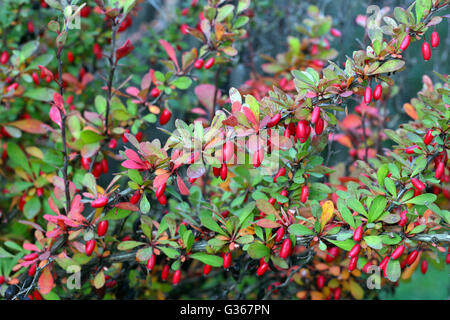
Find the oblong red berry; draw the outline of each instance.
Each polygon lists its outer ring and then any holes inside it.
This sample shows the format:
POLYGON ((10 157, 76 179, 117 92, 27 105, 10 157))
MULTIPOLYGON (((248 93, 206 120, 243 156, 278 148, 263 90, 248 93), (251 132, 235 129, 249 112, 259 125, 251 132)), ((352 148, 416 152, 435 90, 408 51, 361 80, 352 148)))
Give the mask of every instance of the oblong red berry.
POLYGON ((339 252, 339 251, 338 247, 331 247, 327 249, 328 253, 326 256, 325 260, 329 263, 335 260, 339 252))
POLYGON ((108 163, 106 159, 102 159, 101 164, 102 171, 104 174, 108 173, 108 163))
POLYGON ((162 113, 161 112, 160 120, 160 124, 163 125, 164 125, 169 122, 170 119, 172 114, 168 109, 164 109, 162 113))
POLYGON ((304 203, 308 200, 309 193, 309 189, 307 185, 304 185, 301 190, 300 200, 303 204, 304 203))
POLYGON ((379 84, 374 88, 373 95, 374 100, 379 100, 381 98, 382 92, 382 88, 381 84, 379 84))
POLYGON ((320 135, 323 132, 324 128, 325 121, 321 118, 319 118, 316 123, 315 126, 315 131, 316 135, 320 135))
POLYGON ((383 258, 379 265, 379 268, 384 271, 390 259, 390 256, 385 256, 387 257, 383 258))
POLYGON ((201 69, 202 68, 204 64, 204 60, 201 58, 197 59, 194 63, 194 67, 197 69, 201 69))
POLYGON ((223 163, 220 170, 220 175, 221 179, 225 181, 227 177, 227 165, 224 163, 223 163))
POLYGON ((214 65, 215 59, 216 58, 212 57, 206 61, 204 65, 205 70, 206 69, 209 69, 214 65))
POLYGON ((229 268, 231 264, 232 256, 230 252, 229 252, 225 253, 225 254, 223 258, 223 267, 224 269, 228 269, 229 268))
POLYGON ((395 260, 400 257, 403 253, 405 248, 404 245, 401 245, 395 249, 392 253, 391 257, 394 261, 395 260))
POLYGON ((286 170, 283 166, 282 168, 280 168, 275 176, 274 175, 273 182, 276 183, 278 178, 278 177, 283 176, 285 176, 286 172, 286 170))
POLYGON ((421 272, 422 274, 426 274, 428 266, 428 264, 427 260, 423 260, 421 264, 421 272))
POLYGON ((351 258, 349 263, 348 270, 349 271, 351 272, 352 271, 356 268, 358 259, 359 257, 357 256, 355 256, 351 258))
POLYGON ((27 261, 31 261, 37 259, 39 255, 37 254, 39 253, 33 252, 35 253, 31 253, 24 256, 24 260, 27 261))
POLYGON ((164 184, 159 185, 155 192, 155 197, 157 198, 161 197, 164 193, 166 188, 166 183, 162 183, 164 184))
POLYGON ((37 268, 37 263, 33 263, 35 264, 32 264, 28 270, 28 275, 30 276, 34 276, 36 272, 37 268))
POLYGON ((90 239, 92 240, 87 241, 85 245, 85 252, 87 256, 90 256, 94 250, 95 246, 95 244, 96 244, 94 239, 90 239))
POLYGON ((108 198, 105 196, 101 196, 91 202, 91 207, 96 208, 100 208, 105 206, 108 202, 108 198))
POLYGON ((372 89, 370 87, 366 87, 364 94, 364 103, 366 104, 370 104, 370 103, 372 99, 372 89))
POLYGON ((280 258, 285 259, 289 256, 291 250, 292 244, 290 239, 289 238, 285 238, 281 246, 280 253, 280 258))
POLYGON ((408 33, 403 39, 400 46, 400 50, 402 50, 402 51, 406 50, 410 43, 411 36, 408 33))
POLYGON ((426 61, 430 60, 431 56, 431 49, 429 43, 426 41, 424 41, 422 45, 422 51, 423 59, 426 61))
POLYGON ((203 273, 204 275, 208 275, 211 271, 212 270, 212 266, 207 264, 205 264, 203 269, 203 273))
POLYGON ((434 137, 433 138, 432 132, 433 134, 433 130, 431 129, 429 129, 426 133, 424 137, 424 141, 425 145, 429 145, 432 141, 434 137))
POLYGON ((160 94, 160 90, 156 87, 154 87, 150 92, 151 96, 154 98, 158 97, 160 94))
POLYGON ((408 266, 412 264, 416 261, 417 258, 419 253, 418 250, 414 250, 410 253, 409 254, 406 259, 406 263, 408 266))
POLYGON ((168 264, 164 265, 161 275, 161 280, 164 281, 168 278, 169 273, 170 269, 168 264))
POLYGON ((359 242, 361 240, 363 232, 363 226, 361 225, 359 225, 355 230, 353 237, 353 240, 357 242, 359 242))
POLYGON ((259 267, 256 272, 257 276, 262 276, 269 268, 269 264, 267 262, 263 262, 259 267))
POLYGON ((279 242, 283 239, 285 232, 285 231, 284 227, 281 227, 277 230, 276 235, 274 239, 275 242, 279 242))
POLYGON ((310 122, 313 124, 315 124, 319 118, 321 113, 321 111, 320 107, 316 106, 317 107, 314 107, 312 112, 310 122))
POLYGON ((107 220, 104 220, 100 222, 97 227, 97 235, 100 237, 104 236, 107 232, 109 224, 107 220))
POLYGON ((157 198, 159 203, 164 206, 165 205, 167 204, 167 199, 165 195, 164 194, 162 195, 161 196, 157 198))
POLYGON ((178 284, 181 278, 181 270, 179 269, 175 271, 172 278, 172 284, 174 285, 178 284))
POLYGON ((146 267, 147 267, 147 269, 151 271, 154 268, 156 260, 156 256, 155 254, 151 254, 153 255, 148 259, 146 267))
POLYGON ((281 114, 278 113, 276 114, 271 118, 267 124, 267 127, 270 128, 275 126, 276 125, 277 125, 281 118, 281 114))
POLYGON ((425 184, 418 179, 416 178, 411 178, 411 182, 416 189, 422 192, 423 191, 424 191, 426 187, 425 184))
POLYGON ((140 190, 137 190, 130 199, 129 203, 135 204, 139 201, 141 197, 141 193, 140 190))
POLYGON ((437 31, 433 31, 435 32, 432 32, 430 40, 431 46, 432 47, 434 48, 438 46, 439 44, 439 35, 437 31))
POLYGON ((440 179, 442 176, 445 170, 445 166, 444 162, 440 161, 437 166, 435 170, 435 177, 436 179, 440 179))
POLYGON ((358 243, 356 243, 349 252, 348 257, 352 258, 358 255, 360 251, 361 247, 358 243))

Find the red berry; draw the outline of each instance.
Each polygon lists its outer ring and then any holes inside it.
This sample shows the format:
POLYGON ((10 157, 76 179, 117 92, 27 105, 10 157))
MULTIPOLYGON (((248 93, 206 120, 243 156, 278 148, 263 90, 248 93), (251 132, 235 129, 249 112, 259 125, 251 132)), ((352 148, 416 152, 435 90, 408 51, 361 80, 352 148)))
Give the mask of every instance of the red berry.
POLYGON ((32 75, 33 82, 37 85, 39 85, 40 79, 39 81, 39 77, 36 72, 33 72, 32 75))
POLYGON ((361 248, 359 244, 357 244, 359 243, 355 244, 349 252, 348 256, 351 258, 352 258, 358 255, 360 251, 361 248))
POLYGON ((348 269, 350 272, 354 270, 356 268, 358 259, 359 257, 357 256, 355 256, 351 258, 349 264, 348 269))
POLYGON ((409 154, 413 154, 415 153, 415 149, 421 150, 421 148, 416 145, 412 145, 414 146, 407 147, 405 150, 405 153, 409 154))
POLYGON ((289 255, 291 250, 292 244, 290 239, 289 238, 285 238, 281 246, 280 252, 280 256, 282 259, 286 259, 289 255))
POLYGON ((150 92, 151 96, 155 98, 159 96, 160 94, 160 90, 156 87, 154 87, 150 92))
POLYGON ((370 104, 370 103, 372 99, 372 89, 370 87, 366 87, 364 94, 364 103, 366 104, 370 104))
POLYGON ((87 241, 85 247, 85 252, 87 256, 90 256, 92 253, 95 247, 95 243, 96 244, 94 239, 90 239, 92 240, 87 241))
POLYGON ((201 69, 202 68, 204 64, 204 60, 201 58, 197 59, 194 63, 194 67, 197 69, 201 69))
POLYGON ((325 123, 323 119, 321 118, 319 118, 316 123, 315 126, 315 131, 316 135, 320 135, 323 132, 324 128, 324 123, 325 123))
POLYGON ((253 166, 256 168, 260 166, 262 162, 263 158, 263 150, 261 149, 256 151, 255 151, 253 155, 253 166))
POLYGON ((435 177, 436 179, 440 179, 442 176, 445 170, 445 166, 444 162, 440 161, 437 166, 435 172, 435 177))
POLYGON ((211 271, 212 270, 212 266, 207 264, 205 264, 203 269, 203 273, 204 275, 208 275, 211 271))
POLYGON ((173 275, 172 279, 172 283, 173 285, 177 285, 179 283, 181 276, 181 271, 179 268, 178 271, 177 269, 173 275))
POLYGON ((224 163, 223 163, 220 170, 220 175, 221 179, 225 181, 227 177, 227 165, 224 163))
POLYGON ((416 260, 418 256, 419 252, 417 250, 413 250, 407 257, 406 260, 406 264, 409 266, 413 264, 416 260))
POLYGON ((3 51, 0 57, 0 64, 4 65, 5 64, 8 62, 9 58, 9 53, 7 51, 3 51))
POLYGON ((24 256, 24 260, 27 261, 31 261, 37 259, 39 255, 37 254, 39 253, 33 252, 35 253, 31 253, 24 256))
POLYGON ((361 240, 363 233, 363 227, 364 226, 360 225, 355 229, 354 233, 353 238, 354 241, 359 242, 361 240))
POLYGON ((334 300, 339 300, 340 298, 341 293, 341 289, 339 287, 335 289, 334 294, 334 300))
POLYGON ((276 235, 274 239, 275 242, 279 242, 283 239, 285 232, 285 231, 284 227, 281 227, 277 230, 276 235))
POLYGON ((418 179, 416 178, 411 178, 411 182, 416 189, 422 192, 424 191, 426 187, 425 184, 418 179))
POLYGON ((325 279, 326 280, 324 276, 323 275, 319 275, 316 280, 316 283, 319 290, 323 288, 325 283, 325 279))
POLYGON ((141 142, 143 135, 143 133, 142 132, 138 132, 136 135, 136 140, 139 142, 141 142))
POLYGON ((74 55, 72 51, 68 51, 67 56, 67 60, 68 58, 69 63, 73 63, 74 61, 74 55))
POLYGON ((169 273, 170 269, 168 264, 164 265, 161 275, 161 280, 164 281, 168 278, 169 273))
POLYGON ((272 197, 267 201, 271 204, 274 205, 276 201, 276 199, 272 197))
POLYGON ((304 203, 308 200, 309 193, 309 189, 308 186, 304 185, 301 190, 300 200, 303 204, 304 203))
POLYGON ((399 226, 403 227, 407 222, 407 218, 406 213, 407 215, 407 210, 405 210, 400 213, 400 220, 398 224, 399 224, 399 226))
POLYGON ((383 258, 379 265, 379 268, 384 271, 390 259, 390 256, 385 256, 387 257, 383 258))
POLYGON ((27 27, 29 33, 34 33, 34 29, 35 31, 33 21, 29 21, 28 20, 27 27))
POLYGON ((111 139, 108 145, 109 148, 111 149, 115 149, 117 146, 117 140, 115 139, 111 139))
POLYGON ((431 49, 429 43, 426 41, 424 41, 422 45, 422 51, 423 59, 426 61, 430 60, 431 56, 431 49))
POLYGON ((262 276, 269 268, 269 264, 267 262, 263 262, 259 267, 256 272, 257 276, 262 276))
POLYGON ((267 124, 267 127, 270 128, 275 126, 276 125, 277 125, 281 118, 281 114, 278 113, 274 115, 267 124))
POLYGON ((0 285, 2 285, 5 281, 5 277, 2 275, 0 277, 0 285))
POLYGON ((283 176, 285 176, 286 172, 286 170, 283 166, 282 168, 280 168, 275 176, 274 175, 273 182, 276 183, 278 178, 278 177, 283 176))
POLYGON ((188 28, 190 27, 186 24, 182 24, 180 27, 180 29, 181 33, 185 35, 189 33, 188 28))
POLYGON ((156 198, 157 198, 161 197, 164 193, 166 188, 166 183, 162 183, 164 184, 159 185, 155 192, 155 194, 156 198))
POLYGON ((100 177, 100 176, 102 172, 102 167, 101 163, 95 163, 94 167, 92 171, 92 173, 96 179, 97 178, 100 177))
POLYGON ((426 133, 424 137, 424 141, 425 145, 429 145, 431 143, 433 139, 433 134, 432 136, 433 130, 431 129, 429 129, 426 133))
POLYGON ((221 167, 213 167, 212 170, 213 168, 213 173, 215 177, 219 177, 220 175, 221 167))
POLYGON ((373 92, 373 96, 374 100, 379 100, 381 98, 382 92, 382 88, 381 84, 378 84, 375 88, 373 92))
POLYGON ((434 48, 438 46, 439 44, 439 35, 437 31, 433 31, 435 32, 432 32, 430 40, 431 46, 434 48))
POLYGON ((102 171, 104 174, 108 173, 108 163, 106 159, 102 159, 101 164, 102 171))
POLYGON ((206 69, 210 69, 213 66, 215 61, 214 57, 210 57, 212 58, 208 59, 204 65, 205 70, 206 69))
POLYGON ((339 251, 338 247, 331 247, 327 249, 328 253, 326 256, 325 260, 329 263, 335 260, 337 256, 339 251))
POLYGON ((151 271, 154 268, 156 259, 156 255, 155 254, 151 254, 153 255, 148 259, 147 264, 147 269, 151 271))
POLYGON ((172 114, 168 109, 164 109, 162 113, 161 112, 160 120, 160 124, 163 125, 164 125, 169 122, 170 119, 172 114))
POLYGON ((296 137, 299 139, 304 139, 306 142, 306 140, 309 136, 310 129, 309 122, 305 120, 302 120, 298 122, 296 128, 296 137))
POLYGON ((402 255, 405 248, 403 245, 400 245, 400 246, 396 248, 393 252, 391 256, 392 259, 395 260, 401 256, 402 255))
POLYGON ((129 203, 135 204, 140 200, 141 196, 140 190, 137 190, 130 199, 129 203))
POLYGON ((162 205, 163 205, 163 206, 167 204, 167 199, 165 195, 164 194, 158 198, 158 202, 162 205))
POLYGON ((33 263, 35 264, 32 264, 28 270, 28 275, 32 277, 33 276, 35 275, 37 268, 37 263, 33 263))
POLYGON ((334 37, 341 37, 342 33, 341 35, 341 31, 335 28, 331 28, 330 31, 331 35, 334 37))
POLYGON ((108 202, 108 198, 105 196, 99 196, 99 197, 91 202, 91 207, 96 208, 101 208, 105 206, 108 202))
POLYGON ((87 5, 83 7, 80 11, 80 16, 84 18, 88 17, 90 13, 91 9, 90 6, 87 5))
POLYGON ((230 267, 231 263, 232 256, 230 252, 229 252, 225 253, 225 254, 223 258, 223 267, 224 269, 228 269, 230 267))
POLYGON ((108 222, 107 220, 104 220, 100 222, 97 227, 97 235, 100 237, 104 236, 107 232, 109 223, 108 222))
POLYGON ((425 275, 427 271, 428 265, 427 261, 425 260, 423 260, 421 264, 421 273, 425 275))
POLYGON ((316 106, 313 110, 311 116, 310 122, 313 124, 315 124, 320 117, 321 111, 320 107, 316 106))
POLYGON ((408 33, 404 38, 401 43, 400 48, 401 51, 405 51, 409 45, 411 37, 408 33))

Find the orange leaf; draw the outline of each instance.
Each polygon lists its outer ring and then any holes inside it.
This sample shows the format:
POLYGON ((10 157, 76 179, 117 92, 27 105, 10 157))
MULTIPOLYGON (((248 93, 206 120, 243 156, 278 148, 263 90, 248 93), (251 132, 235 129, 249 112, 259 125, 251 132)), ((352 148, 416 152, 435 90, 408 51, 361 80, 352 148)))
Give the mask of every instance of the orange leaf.
POLYGON ((404 109, 407 114, 414 120, 418 120, 418 116, 416 111, 412 105, 408 103, 405 103, 403 106, 404 109))
POLYGON ((20 120, 8 123, 6 124, 15 127, 19 129, 28 133, 37 134, 45 134, 47 131, 48 125, 47 125, 40 121, 36 119, 28 119, 24 120, 20 120))
POLYGON ((321 230, 323 230, 325 226, 332 217, 334 212, 334 205, 332 201, 328 200, 322 206, 322 213, 320 219, 321 230))

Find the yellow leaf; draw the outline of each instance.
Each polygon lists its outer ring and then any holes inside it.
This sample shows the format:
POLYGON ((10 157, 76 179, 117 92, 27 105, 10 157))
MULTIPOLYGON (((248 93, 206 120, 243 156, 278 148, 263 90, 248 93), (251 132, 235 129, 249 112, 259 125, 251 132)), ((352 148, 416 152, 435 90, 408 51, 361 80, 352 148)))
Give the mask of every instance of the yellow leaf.
POLYGON ((364 292, 360 285, 356 282, 352 280, 350 282, 350 291, 352 295, 355 299, 359 300, 363 299, 364 295, 364 292))
POLYGON ((322 205, 322 213, 320 219, 321 230, 323 230, 328 221, 332 218, 334 211, 334 205, 332 201, 328 200, 322 205))
POLYGON ((28 147, 25 149, 28 154, 42 160, 44 156, 42 151, 38 148, 34 146, 30 146, 32 147, 28 147))
POLYGON ((95 276, 94 280, 94 284, 95 288, 99 289, 103 287, 105 283, 105 276, 103 270, 102 270, 95 276))
POLYGON ((323 292, 313 291, 309 294, 311 295, 311 300, 324 300, 324 297, 322 293, 323 292))

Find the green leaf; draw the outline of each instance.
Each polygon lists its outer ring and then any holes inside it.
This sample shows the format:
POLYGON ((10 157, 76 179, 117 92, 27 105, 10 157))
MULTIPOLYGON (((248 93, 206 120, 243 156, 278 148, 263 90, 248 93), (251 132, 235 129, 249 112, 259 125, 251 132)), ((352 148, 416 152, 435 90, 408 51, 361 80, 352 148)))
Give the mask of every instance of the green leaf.
POLYGON ((170 247, 165 247, 160 246, 156 247, 158 248, 167 256, 171 259, 173 259, 179 256, 180 255, 179 251, 170 247))
POLYGON ((355 245, 355 241, 352 239, 347 239, 343 241, 331 240, 327 239, 327 240, 340 248, 344 249, 342 250, 350 251, 353 247, 355 245))
POLYGON ((352 197, 348 199, 347 200, 347 205, 353 210, 367 217, 367 213, 364 207, 359 201, 352 197))
POLYGON ((420 233, 424 231, 426 229, 426 225, 419 225, 415 227, 408 233, 415 234, 420 233))
POLYGON ((293 224, 289 226, 288 231, 289 233, 294 235, 296 236, 300 236, 315 235, 315 232, 311 230, 307 227, 303 225, 299 224, 293 224))
POLYGON ((234 9, 234 5, 228 4, 219 8, 218 11, 216 18, 216 21, 219 22, 223 21, 225 19, 231 14, 232 14, 234 9))
POLYGON ((424 15, 424 13, 428 13, 431 8, 432 4, 432 0, 416 0, 415 6, 416 16, 416 21, 419 22, 421 22, 420 21, 424 15))
POLYGON ((7 145, 7 149, 9 161, 12 167, 17 168, 15 167, 20 167, 26 171, 26 172, 31 174, 32 173, 27 158, 25 154, 18 145, 8 141, 7 145))
POLYGON ((387 73, 391 72, 396 71, 403 67, 405 63, 405 61, 401 60, 389 60, 384 63, 381 66, 371 73, 370 74, 370 75, 383 73, 387 73))
POLYGON ((201 224, 205 227, 213 231, 221 234, 226 236, 227 235, 225 231, 218 225, 216 221, 215 222, 211 216, 210 216, 208 212, 202 212, 200 216, 201 224))
POLYGON ((145 194, 146 193, 143 193, 140 202, 140 211, 145 214, 149 212, 151 207, 149 202, 145 194))
POLYGON ((435 194, 427 193, 426 194, 422 194, 411 199, 405 202, 405 203, 409 203, 419 205, 427 205, 433 203, 435 200, 436 202, 437 197, 435 194))
POLYGON ((53 100, 53 96, 55 92, 53 89, 47 88, 35 88, 31 89, 28 89, 25 91, 23 96, 31 99, 46 102, 52 101, 53 100))
POLYGON ((379 185, 382 187, 384 186, 384 181, 387 176, 389 172, 388 166, 387 164, 383 164, 378 170, 377 173, 377 177, 379 185))
POLYGON ((174 80, 171 84, 175 86, 177 88, 183 90, 187 89, 191 86, 192 82, 192 80, 188 77, 182 76, 184 77, 179 77, 174 80))
POLYGON ((126 218, 130 213, 131 215, 131 211, 122 209, 114 208, 108 211, 108 213, 100 220, 118 220, 126 218))
POLYGON ((134 248, 145 244, 146 243, 135 241, 122 241, 124 242, 120 242, 118 246, 118 250, 124 251, 125 250, 129 250, 134 248))
POLYGON ((378 250, 380 250, 381 249, 383 245, 382 244, 382 239, 378 236, 365 236, 364 239, 367 245, 372 248, 378 250))
POLYGON ((215 267, 221 267, 223 264, 223 258, 222 258, 218 256, 208 254, 201 252, 197 252, 199 253, 196 253, 189 255, 190 258, 198 260, 204 263, 205 264, 215 267))
POLYGON ((386 177, 384 180, 385 186, 389 193, 395 198, 397 198, 397 191, 395 185, 395 184, 392 179, 386 177))
POLYGON ((24 215, 27 219, 31 220, 32 219, 38 214, 41 209, 41 203, 38 197, 33 197, 25 203, 23 210, 24 215))
POLYGON ((387 203, 387 199, 383 196, 379 195, 380 196, 375 197, 370 206, 369 211, 368 222, 373 222, 377 220, 382 214, 383 213, 387 203))
POLYGON ((104 139, 104 136, 100 135, 97 133, 91 130, 83 130, 81 133, 80 137, 84 144, 90 144, 95 143, 104 139))
POLYGON ((395 282, 400 278, 401 272, 401 268, 400 263, 398 260, 394 260, 390 259, 386 267, 386 276, 390 281, 395 282))
POLYGON ((352 214, 349 209, 345 206, 344 202, 345 201, 340 198, 338 198, 337 203, 337 208, 341 215, 344 221, 348 223, 351 227, 355 228, 356 227, 354 219, 352 214))
POLYGON ((252 258, 255 259, 259 259, 266 256, 270 255, 270 249, 266 246, 264 244, 257 242, 253 242, 255 243, 250 244, 247 250, 248 255, 252 258))

